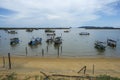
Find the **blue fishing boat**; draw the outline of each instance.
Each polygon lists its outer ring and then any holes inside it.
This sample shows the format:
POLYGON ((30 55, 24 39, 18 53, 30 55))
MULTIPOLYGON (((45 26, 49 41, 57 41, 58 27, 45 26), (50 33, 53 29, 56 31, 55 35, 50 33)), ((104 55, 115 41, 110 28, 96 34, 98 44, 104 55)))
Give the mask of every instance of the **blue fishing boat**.
POLYGON ((40 44, 42 40, 42 38, 34 38, 27 44, 31 45, 31 46, 40 44))

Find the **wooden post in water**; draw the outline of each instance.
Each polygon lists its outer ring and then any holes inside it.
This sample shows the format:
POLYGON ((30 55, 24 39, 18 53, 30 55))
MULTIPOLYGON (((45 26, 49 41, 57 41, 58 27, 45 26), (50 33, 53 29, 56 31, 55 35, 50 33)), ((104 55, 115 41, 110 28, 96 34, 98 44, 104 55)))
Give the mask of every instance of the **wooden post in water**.
POLYGON ((94 76, 94 63, 93 65, 93 71, 92 72, 94 76))
POLYGON ((5 59, 3 55, 3 68, 5 68, 5 59))
POLYGON ((11 58, 10 53, 8 53, 8 57, 9 63, 9 69, 11 69, 11 58))
POLYGON ((26 57, 28 53, 27 48, 28 47, 25 48, 26 52, 26 57))
POLYGON ((48 52, 48 44, 47 46, 47 54, 48 52))
POLYGON ((58 47, 58 58, 59 56, 59 45, 58 47))
POLYGON ((42 49, 42 58, 44 55, 44 49, 42 49))
POLYGON ((62 45, 61 47, 61 54, 62 52, 62 45))

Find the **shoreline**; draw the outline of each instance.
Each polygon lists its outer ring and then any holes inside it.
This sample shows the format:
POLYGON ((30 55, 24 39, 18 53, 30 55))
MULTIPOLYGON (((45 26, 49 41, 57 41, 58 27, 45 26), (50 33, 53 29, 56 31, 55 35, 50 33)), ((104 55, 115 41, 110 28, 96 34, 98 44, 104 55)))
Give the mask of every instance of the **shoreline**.
POLYGON ((37 57, 14 57, 12 56, 11 58, 12 68, 10 71, 8 68, 8 59, 9 58, 5 57, 5 68, 2 68, 3 64, 2 65, 3 61, 2 63, 2 57, 0 57, 0 74, 6 74, 10 72, 14 72, 21 75, 43 75, 39 73, 41 72, 40 71, 44 72, 50 75, 52 74, 56 74, 73 75, 83 75, 83 72, 82 72, 79 74, 77 73, 81 68, 85 66, 87 67, 86 70, 86 74, 91 76, 95 76, 105 74, 115 77, 120 77, 119 75, 120 73, 120 63, 119 65, 120 61, 120 58, 53 58, 43 57, 45 58, 37 57), (92 72, 93 64, 95 67, 95 72, 93 75, 92 72))
MULTIPOLYGON (((51 55, 45 54, 43 57, 42 54, 38 55, 27 55, 27 56, 23 54, 24 55, 15 54, 11 54, 11 57, 24 57, 37 58, 114 58, 112 59, 116 58, 114 59, 118 58, 119 60, 120 57, 118 56, 111 56, 97 55, 75 55, 77 56, 71 55, 60 55, 58 56, 57 54, 53 54, 51 55)), ((0 55, 0 57, 4 57, 2 56, 7 57, 8 57, 8 54, 4 54, 6 55, 0 55)))

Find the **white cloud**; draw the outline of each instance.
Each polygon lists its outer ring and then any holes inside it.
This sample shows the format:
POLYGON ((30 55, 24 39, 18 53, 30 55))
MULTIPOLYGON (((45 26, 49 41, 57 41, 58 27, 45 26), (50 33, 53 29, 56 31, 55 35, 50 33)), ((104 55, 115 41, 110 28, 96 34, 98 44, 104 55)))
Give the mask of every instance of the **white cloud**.
POLYGON ((13 15, 12 15, 5 20, 9 22, 8 23, 19 25, 22 23, 22 26, 29 24, 33 25, 42 24, 40 25, 45 25, 45 23, 50 25, 54 25, 54 23, 56 27, 57 26, 61 24, 61 26, 67 26, 65 25, 75 26, 73 25, 78 26, 85 23, 89 21, 95 20, 101 17, 102 16, 95 13, 100 12, 107 14, 110 14, 115 12, 111 6, 109 6, 107 5, 117 1, 119 0, 0 0, 0 7, 9 9, 17 12, 17 14, 13 15))

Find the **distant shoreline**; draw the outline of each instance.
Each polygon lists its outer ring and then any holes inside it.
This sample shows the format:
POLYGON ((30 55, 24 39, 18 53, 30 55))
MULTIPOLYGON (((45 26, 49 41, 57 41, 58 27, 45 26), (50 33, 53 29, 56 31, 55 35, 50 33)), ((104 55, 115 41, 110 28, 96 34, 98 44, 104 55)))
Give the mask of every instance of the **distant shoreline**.
POLYGON ((90 26, 84 26, 82 27, 78 27, 78 28, 91 29, 120 29, 120 28, 110 27, 96 27, 92 26, 94 27, 90 26))
MULTIPOLYGON (((15 28, 11 27, 13 28, 10 28, 6 27, 8 28, 0 27, 0 30, 6 30, 19 29, 37 29, 35 30, 40 29, 71 29, 71 27, 67 28, 58 28, 60 27, 56 28, 58 27, 54 28, 32 28, 34 27, 30 28, 32 27, 28 28, 24 28, 18 27, 20 28, 15 28)), ((106 28, 102 27, 78 27, 79 30, 80 28, 83 29, 88 29, 93 30, 91 29, 100 30, 107 30, 105 29, 112 30, 120 30, 120 28, 111 28, 107 27, 109 28, 104 27, 106 28)))
POLYGON ((11 27, 13 28, 10 28, 6 27, 8 28, 0 27, 0 29, 71 29, 69 28, 58 28, 60 27, 56 28, 34 28, 32 27, 28 28, 24 28, 18 27, 20 28, 15 28, 11 27))
POLYGON ((87 29, 95 29, 100 30, 98 29, 103 30, 105 29, 106 31, 106 29, 109 30, 120 30, 120 28, 84 28, 87 29))

